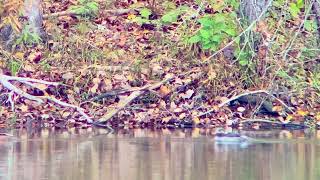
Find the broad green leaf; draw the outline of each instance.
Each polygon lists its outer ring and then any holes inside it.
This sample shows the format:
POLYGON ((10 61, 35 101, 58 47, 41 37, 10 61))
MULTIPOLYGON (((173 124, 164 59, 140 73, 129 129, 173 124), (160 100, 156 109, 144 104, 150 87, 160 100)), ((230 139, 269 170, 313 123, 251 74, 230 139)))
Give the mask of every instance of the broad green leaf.
POLYGON ((205 39, 209 39, 211 35, 211 32, 206 30, 201 29, 199 32, 200 32, 201 37, 205 39))
POLYGON ((245 66, 249 64, 249 61, 246 59, 241 59, 240 58, 239 63, 241 66, 245 66))
POLYGON ((293 18, 294 16, 294 18, 298 17, 299 12, 300 14, 300 9, 298 8, 296 4, 292 3, 290 3, 289 10, 289 11, 293 18))
POLYGON ((151 14, 152 14, 151 10, 147 8, 143 8, 140 12, 141 17, 146 18, 144 19, 148 19, 151 14))
POLYGON ((297 0, 296 5, 299 9, 303 8, 304 6, 304 0, 297 0))
POLYGON ((214 21, 208 17, 204 17, 198 20, 201 25, 205 28, 209 28, 213 27, 214 23, 214 21))
POLYGON ((203 43, 202 48, 206 50, 212 48, 212 45, 209 41, 209 43, 204 44, 203 43))
POLYGON ((230 28, 222 30, 229 35, 232 36, 236 36, 237 34, 236 30, 232 28, 230 28))
POLYGON ((317 28, 317 26, 314 20, 306 20, 304 24, 304 28, 308 31, 310 32, 314 32, 317 28))
POLYGON ((202 40, 201 39, 198 35, 196 35, 192 37, 187 41, 192 44, 195 43, 197 43, 202 40))
POLYGON ((176 22, 179 14, 176 12, 171 12, 167 14, 166 14, 163 16, 162 16, 161 20, 165 23, 171 23, 176 22))
POLYGON ((219 13, 217 14, 213 17, 213 21, 217 23, 222 22, 226 21, 225 20, 225 15, 223 13, 219 13))
POLYGON ((214 35, 209 39, 214 42, 219 43, 221 42, 221 35, 214 35))

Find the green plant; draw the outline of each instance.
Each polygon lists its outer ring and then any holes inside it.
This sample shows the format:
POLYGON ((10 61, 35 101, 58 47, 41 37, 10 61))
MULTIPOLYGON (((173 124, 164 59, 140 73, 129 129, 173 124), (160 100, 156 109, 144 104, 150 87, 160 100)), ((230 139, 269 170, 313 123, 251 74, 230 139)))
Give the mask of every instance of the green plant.
POLYGON ((31 27, 30 25, 26 25, 22 31, 21 35, 16 39, 15 45, 23 44, 26 45, 30 45, 39 44, 42 40, 40 36, 35 32, 33 32, 31 27))
POLYGON ((92 17, 97 15, 98 13, 99 8, 99 4, 96 2, 92 0, 78 0, 79 4, 79 5, 70 6, 69 11, 75 14, 83 16, 87 16, 92 17))
POLYGON ((153 13, 152 12, 150 9, 146 8, 142 8, 140 11, 140 16, 138 16, 134 18, 133 17, 133 21, 139 24, 140 25, 147 23, 148 23, 152 22, 149 20, 149 16, 153 13))
POLYGON ((304 0, 297 0, 296 3, 290 3, 289 6, 289 11, 291 15, 293 18, 297 18, 299 13, 300 13, 301 10, 304 6, 304 0))
POLYGON ((20 62, 14 60, 10 60, 8 65, 11 72, 11 74, 15 76, 20 70, 22 65, 20 62))
POLYGON ((178 17, 188 10, 189 8, 185 6, 181 6, 181 7, 175 9, 171 9, 166 13, 159 19, 153 20, 149 20, 149 18, 152 13, 152 12, 150 9, 146 8, 142 8, 140 11, 140 15, 134 18, 133 17, 133 22, 135 22, 139 24, 140 25, 147 23, 158 25, 165 25, 173 23, 178 21, 178 17))
POLYGON ((210 50, 214 51, 218 49, 220 46, 226 39, 236 37, 237 33, 237 27, 235 23, 235 14, 229 13, 216 13, 218 14, 210 15, 206 15, 198 20, 198 21, 201 25, 201 27, 197 34, 196 34, 187 40, 190 44, 199 43, 204 50, 210 50))

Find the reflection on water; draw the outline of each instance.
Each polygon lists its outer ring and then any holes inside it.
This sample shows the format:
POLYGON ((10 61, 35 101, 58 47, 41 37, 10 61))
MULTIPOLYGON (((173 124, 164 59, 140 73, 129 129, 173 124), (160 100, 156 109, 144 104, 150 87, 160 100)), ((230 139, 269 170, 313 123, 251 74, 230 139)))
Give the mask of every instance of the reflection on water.
POLYGON ((105 134, 104 130, 90 129, 89 130, 67 131, 42 130, 33 134, 28 134, 24 132, 13 132, 19 139, 13 139, 6 137, 0 137, 0 179, 18 180, 51 179, 62 180, 66 179, 87 180, 104 179, 113 180, 172 180, 178 179, 185 180, 207 180, 223 180, 249 180, 253 179, 266 180, 283 180, 320 179, 320 147, 316 135, 309 135, 308 140, 304 141, 306 137, 305 133, 297 131, 292 133, 287 131, 275 132, 247 132, 248 135, 259 137, 282 137, 300 140, 280 143, 268 143, 250 144, 244 148, 238 145, 218 145, 214 143, 210 130, 178 131, 171 132, 167 130, 161 131, 140 130, 119 132, 114 134, 105 134))

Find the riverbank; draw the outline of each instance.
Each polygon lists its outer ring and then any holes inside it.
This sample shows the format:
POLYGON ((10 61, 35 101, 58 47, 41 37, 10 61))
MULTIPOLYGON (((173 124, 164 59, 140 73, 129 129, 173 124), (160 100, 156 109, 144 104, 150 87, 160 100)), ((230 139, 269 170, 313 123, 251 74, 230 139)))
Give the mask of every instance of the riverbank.
MULTIPOLYGON (((266 8, 262 18, 249 24, 240 16, 238 3, 225 2, 218 6, 205 1, 201 4, 191 1, 161 1, 151 4, 145 1, 116 1, 111 3, 90 1, 79 2, 69 1, 51 3, 46 1, 42 4, 45 14, 44 25, 48 38, 44 43, 35 42, 32 35, 26 33, 13 50, 7 50, 3 45, 0 51, 1 82, 0 91, 0 127, 28 127, 39 126, 65 128, 72 127, 87 128, 93 125, 102 127, 153 128, 188 128, 197 127, 210 128, 224 125, 237 127, 244 126, 255 129, 264 128, 285 128, 292 125, 301 128, 317 128, 320 118, 320 61, 316 14, 309 12, 313 4, 305 3, 294 13, 285 2, 276 1, 266 8), (79 11, 83 6, 91 11, 84 14, 79 11), (220 26, 223 29, 212 29, 220 26), (20 93, 19 89, 27 93, 20 93), (78 8, 79 12, 73 12, 78 8)), ((18 12, 2 10, 1 25, 11 18, 18 19, 18 12)), ((23 34, 23 22, 15 21, 9 26, 23 34)))

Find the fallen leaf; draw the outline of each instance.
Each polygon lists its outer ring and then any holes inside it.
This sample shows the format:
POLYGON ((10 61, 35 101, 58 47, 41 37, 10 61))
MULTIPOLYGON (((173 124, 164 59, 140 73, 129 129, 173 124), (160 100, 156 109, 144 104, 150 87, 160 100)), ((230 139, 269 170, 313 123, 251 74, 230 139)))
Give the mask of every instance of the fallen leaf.
POLYGON ((137 18, 136 17, 136 15, 134 14, 128 14, 127 19, 130 20, 137 18))
POLYGON ((167 86, 163 85, 160 87, 160 94, 163 98, 164 97, 171 93, 171 91, 167 86))
POLYGON ((71 112, 67 111, 64 111, 62 114, 62 118, 66 118, 70 116, 71 112))
POLYGON ((200 118, 196 117, 194 117, 193 120, 195 124, 199 124, 200 122, 200 118))
POLYGON ((34 84, 38 89, 42 90, 42 91, 47 89, 48 85, 44 84, 34 84))
POLYGON ((194 93, 195 92, 191 89, 190 89, 185 92, 187 93, 181 94, 182 99, 183 98, 186 99, 190 99, 194 93))
POLYGON ((278 112, 282 112, 283 111, 283 107, 281 106, 273 106, 272 109, 272 111, 278 112))
POLYGON ((63 80, 64 79, 67 80, 74 78, 74 74, 72 72, 68 72, 62 75, 63 80))
POLYGON ((240 106, 240 107, 237 108, 237 111, 240 112, 244 112, 246 109, 245 108, 240 106))
POLYGON ((301 109, 299 109, 298 111, 297 109, 297 114, 301 116, 305 116, 309 114, 309 112, 301 109))
POLYGON ((28 112, 28 106, 26 105, 22 105, 18 108, 22 111, 20 112, 28 112))

